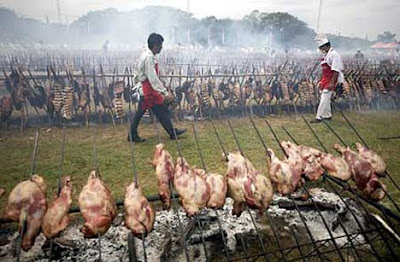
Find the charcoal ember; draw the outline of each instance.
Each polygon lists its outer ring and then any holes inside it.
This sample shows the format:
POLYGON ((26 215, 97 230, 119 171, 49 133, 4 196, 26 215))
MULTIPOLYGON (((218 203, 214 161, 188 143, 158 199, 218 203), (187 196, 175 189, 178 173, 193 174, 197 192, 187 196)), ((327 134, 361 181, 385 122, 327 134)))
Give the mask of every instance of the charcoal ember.
MULTIPOLYGON (((338 236, 345 236, 345 232, 341 226, 339 226, 339 219, 349 234, 355 233, 360 230, 357 222, 351 213, 354 213, 358 220, 362 226, 366 225, 365 216, 360 210, 357 204, 352 200, 345 198, 344 201, 348 204, 348 208, 343 202, 339 196, 333 193, 328 192, 321 188, 313 188, 309 190, 310 196, 321 211, 319 212, 315 209, 308 208, 305 210, 301 208, 301 213, 306 224, 315 240, 329 239, 330 237, 329 229, 334 237, 340 237, 335 240, 338 246, 348 245, 348 238, 338 236), (321 214, 328 226, 328 230, 325 226, 320 215, 321 214), (350 208, 352 212, 347 212, 350 208), (325 210, 321 210, 324 206, 325 210)), ((289 203, 294 201, 284 196, 275 195, 273 201, 274 205, 271 205, 268 211, 272 218, 274 224, 283 222, 289 226, 295 228, 295 232, 306 237, 309 237, 308 233, 301 218, 297 209, 287 209, 280 207, 278 203, 289 203)), ((353 241, 356 243, 366 243, 364 236, 358 235, 353 241)), ((306 206, 311 207, 307 200, 306 206)))
MULTIPOLYGON (((296 233, 301 242, 309 241, 309 237, 298 211, 292 208, 283 208, 278 205, 282 203, 289 204, 292 200, 284 196, 275 195, 273 201, 268 210, 272 223, 270 223, 265 215, 259 216, 257 212, 252 210, 243 212, 240 216, 232 216, 233 202, 232 198, 227 198, 223 209, 219 210, 203 209, 198 216, 201 227, 200 229, 196 218, 188 218, 183 208, 178 206, 168 211, 164 210, 157 211, 153 231, 149 233, 143 242, 141 238, 134 238, 137 261, 144 261, 144 245, 148 261, 186 261, 186 255, 182 246, 182 230, 189 232, 185 241, 190 261, 206 261, 202 238, 205 240, 205 246, 208 254, 218 255, 225 249, 221 234, 227 242, 226 248, 229 253, 240 252, 244 249, 242 245, 251 250, 255 247, 259 248, 257 230, 263 239, 274 239, 274 231, 282 241, 293 238, 292 232, 296 233), (220 219, 221 228, 219 227, 217 217, 220 219), (253 217, 258 231, 252 221, 253 217)), ((309 195, 320 208, 329 207, 321 212, 328 225, 334 238, 345 235, 341 226, 336 226, 339 217, 349 234, 358 232, 359 228, 349 210, 355 214, 364 229, 368 229, 363 213, 359 211, 359 207, 353 200, 345 198, 348 208, 341 200, 338 195, 316 188, 309 188, 309 195)), ((90 239, 85 239, 79 230, 81 222, 72 223, 62 232, 60 237, 54 239, 52 259, 60 261, 98 261, 99 255, 99 242, 98 238, 90 239)), ((103 261, 129 261, 127 241, 130 230, 124 226, 124 222, 116 220, 123 218, 123 214, 119 214, 107 232, 100 238, 101 248, 101 256, 103 261)), ((300 211, 316 242, 317 241, 331 238, 318 212, 311 208, 310 199, 305 201, 295 200, 302 207, 300 211)), ((33 248, 28 252, 22 252, 21 261, 48 261, 49 255, 49 244, 41 233, 38 237, 33 248)), ((15 261, 15 243, 18 233, 9 231, 0 237, 5 237, 5 245, 0 246, 0 261, 15 261)), ((335 240, 338 246, 349 245, 347 237, 340 237, 335 240)), ((358 235, 353 241, 358 244, 362 244, 366 241, 362 235, 358 235)))
POLYGON ((57 238, 55 239, 54 239, 52 244, 51 245, 51 240, 48 240, 43 244, 42 249, 46 254, 47 257, 50 257, 50 254, 53 260, 57 260, 65 258, 67 256, 72 253, 80 251, 79 250, 79 248, 76 242, 67 239, 61 238, 57 238))
POLYGON ((125 214, 121 213, 117 215, 115 219, 114 219, 112 224, 114 225, 112 226, 117 226, 121 225, 124 221, 124 215, 125 214))
POLYGON ((6 235, 4 235, 0 237, 0 246, 2 246, 6 245, 10 243, 10 241, 6 235))
POLYGON ((78 250, 79 248, 79 246, 77 242, 75 241, 63 238, 57 238, 54 240, 54 244, 55 244, 66 250, 78 250))

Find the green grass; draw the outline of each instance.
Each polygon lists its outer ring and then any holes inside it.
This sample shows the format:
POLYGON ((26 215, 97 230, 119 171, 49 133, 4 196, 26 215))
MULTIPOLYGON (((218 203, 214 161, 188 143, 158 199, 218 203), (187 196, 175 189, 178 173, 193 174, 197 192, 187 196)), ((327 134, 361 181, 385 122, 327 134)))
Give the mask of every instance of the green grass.
MULTIPOLYGON (((122 199, 124 195, 124 187, 132 181, 133 176, 131 160, 130 145, 126 140, 128 125, 106 126, 96 126, 97 134, 97 160, 99 168, 104 180, 112 190, 116 199, 122 199)), ((381 112, 345 113, 371 147, 377 151, 387 162, 389 174, 400 184, 400 140, 380 140, 376 137, 400 135, 400 112, 393 111, 381 112)), ((1 130, 0 137, 0 186, 6 189, 8 194, 18 182, 29 177, 34 140, 35 130, 30 128, 22 135, 18 128, 10 130, 1 130)), ((73 198, 73 205, 77 205, 77 199, 90 171, 94 167, 93 154, 94 128, 71 128, 66 129, 65 161, 62 170, 63 174, 68 174, 72 176, 74 189, 73 198)), ((35 172, 44 176, 48 186, 47 197, 52 199, 57 190, 57 181, 60 170, 61 152, 60 154, 62 132, 60 128, 40 129, 39 144, 35 172)), ((135 162, 140 182, 146 195, 153 195, 157 193, 157 183, 151 162, 154 147, 158 142, 158 136, 153 124, 141 123, 139 130, 142 137, 146 138, 147 142, 135 145, 135 162)), ((267 168, 264 150, 260 141, 247 118, 231 119, 231 121, 243 150, 256 167, 266 173, 267 168)), ((196 123, 200 145, 208 171, 218 172, 224 174, 226 167, 222 159, 222 152, 210 123, 206 121, 196 123)), ((272 116, 268 118, 280 139, 289 139, 280 126, 285 126, 300 143, 317 148, 322 149, 300 116, 272 116)), ((189 128, 179 141, 183 155, 191 165, 202 167, 190 122, 178 122, 177 126, 189 128)), ((330 124, 344 140, 347 144, 352 144, 358 141, 356 136, 337 112, 330 124)), ((226 121, 215 121, 227 151, 236 150, 235 142, 226 121)), ((271 133, 263 121, 256 119, 256 123, 267 146, 273 148, 279 157, 283 156, 271 133)), ((316 132, 330 152, 333 152, 332 145, 338 141, 323 124, 312 125, 316 132)), ((175 141, 171 141, 165 132, 159 127, 161 136, 174 159, 179 155, 175 141)), ((395 188, 387 177, 382 179, 396 202, 400 199, 400 191, 395 188)), ((393 210, 395 209, 386 197, 382 203, 393 210)), ((1 198, 0 207, 3 211, 7 195, 1 198)), ((305 115, 308 120, 312 119, 314 115, 305 115)))

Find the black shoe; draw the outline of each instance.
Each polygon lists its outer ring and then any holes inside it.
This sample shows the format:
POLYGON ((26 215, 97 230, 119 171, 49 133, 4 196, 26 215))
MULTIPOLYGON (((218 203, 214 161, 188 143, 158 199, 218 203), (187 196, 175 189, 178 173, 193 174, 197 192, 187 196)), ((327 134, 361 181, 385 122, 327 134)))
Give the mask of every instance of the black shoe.
POLYGON ((186 132, 188 130, 186 129, 175 129, 175 131, 174 133, 170 135, 170 139, 174 140, 176 139, 175 132, 176 134, 177 136, 182 134, 186 132))
POLYGON ((327 121, 331 121, 332 119, 332 117, 327 117, 329 118, 323 118, 323 120, 327 121))
POLYGON ((316 120, 312 120, 308 123, 316 124, 314 123, 320 123, 323 121, 319 119, 314 119, 316 120))
MULTIPOLYGON (((132 141, 135 142, 140 142, 138 143, 142 142, 144 142, 147 140, 138 136, 134 136, 133 138, 132 136, 132 141)), ((131 140, 129 134, 127 140, 129 143, 131 140)))
POLYGON ((176 134, 179 135, 180 135, 186 132, 188 130, 186 129, 176 129, 176 134))

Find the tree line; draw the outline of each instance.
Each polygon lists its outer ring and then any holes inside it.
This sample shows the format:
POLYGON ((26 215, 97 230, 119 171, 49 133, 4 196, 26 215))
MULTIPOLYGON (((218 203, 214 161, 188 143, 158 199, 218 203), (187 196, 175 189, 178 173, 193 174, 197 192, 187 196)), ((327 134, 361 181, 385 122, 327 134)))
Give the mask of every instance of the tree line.
MULTIPOLYGON (((36 42, 48 44, 66 44, 75 45, 84 44, 99 47, 107 40, 113 43, 119 43, 131 46, 144 46, 147 35, 151 32, 158 32, 165 36, 167 44, 178 45, 198 45, 206 48, 219 46, 237 48, 250 46, 277 49, 289 49, 293 48, 306 49, 315 49, 314 38, 316 34, 305 22, 286 12, 264 13, 256 10, 239 20, 229 19, 218 19, 212 16, 200 19, 194 18, 192 14, 175 8, 156 6, 152 6, 141 9, 137 9, 126 12, 121 12, 114 9, 106 9, 98 11, 91 11, 68 25, 62 24, 45 22, 33 19, 19 17, 11 10, 0 7, 0 33, 2 37, 1 42, 36 42)), ((370 40, 334 35, 328 35, 337 47, 351 49, 366 48, 372 44, 370 40)), ((379 36, 387 41, 388 37, 394 39, 394 35, 388 31, 379 36)))

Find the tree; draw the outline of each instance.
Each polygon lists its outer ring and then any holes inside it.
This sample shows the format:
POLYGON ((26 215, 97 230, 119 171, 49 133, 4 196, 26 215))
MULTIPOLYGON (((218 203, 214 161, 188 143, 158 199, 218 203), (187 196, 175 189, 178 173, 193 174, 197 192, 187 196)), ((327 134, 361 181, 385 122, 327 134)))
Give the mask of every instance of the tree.
POLYGON ((396 34, 392 33, 389 31, 385 31, 384 33, 380 34, 377 36, 377 40, 378 42, 391 43, 396 41, 395 38, 396 34))
MULTIPOLYGON (((149 33, 156 32, 164 35, 166 45, 185 44, 208 46, 251 47, 261 47, 272 44, 272 48, 277 49, 302 48, 315 48, 315 33, 307 24, 296 17, 284 12, 270 13, 261 12, 256 9, 239 20, 227 19, 219 19, 213 16, 200 19, 193 18, 192 14, 172 7, 154 6, 149 6, 142 9, 137 9, 126 12, 122 12, 115 9, 108 9, 91 11, 76 20, 68 26, 60 24, 44 23, 37 20, 20 18, 11 10, 0 8, 0 33, 3 41, 23 41, 30 42, 42 40, 53 43, 86 45, 92 48, 100 47, 105 40, 109 40, 114 43, 128 44, 132 46, 143 46, 149 33)), ((360 46, 365 43, 356 42, 356 39, 342 39, 338 36, 335 40, 344 46, 360 46)), ((388 31, 379 36, 387 41, 393 41, 395 35, 388 31)))

